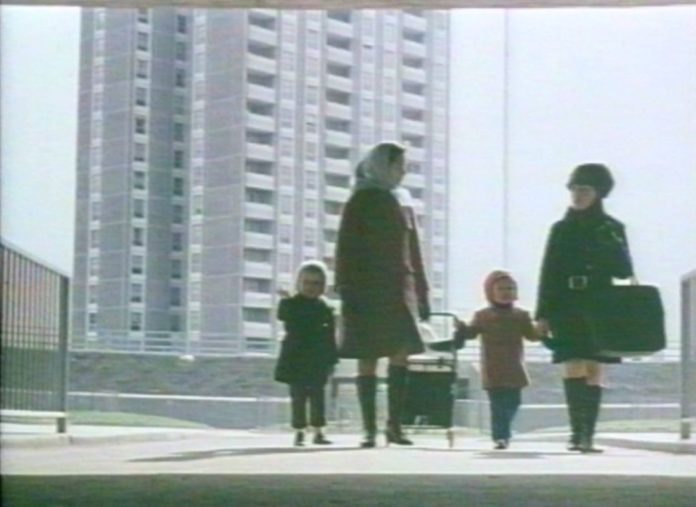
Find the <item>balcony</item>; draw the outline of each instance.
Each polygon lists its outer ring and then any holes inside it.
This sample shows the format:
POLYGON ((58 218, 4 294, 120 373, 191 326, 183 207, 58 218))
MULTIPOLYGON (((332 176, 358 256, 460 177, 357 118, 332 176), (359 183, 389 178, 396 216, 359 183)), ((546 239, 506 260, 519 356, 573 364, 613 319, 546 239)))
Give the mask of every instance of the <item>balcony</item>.
POLYGON ((351 147, 352 138, 350 134, 344 132, 333 130, 326 130, 326 134, 325 139, 327 144, 330 144, 342 147, 351 147))
POLYGON ((404 54, 425 58, 427 53, 426 51, 426 47, 424 44, 415 42, 408 40, 404 40, 402 47, 404 54))
POLYGON ((425 17, 419 16, 406 12, 404 12, 402 16, 402 20, 404 28, 408 29, 413 32, 425 32, 427 29, 427 20, 425 17))
POLYGON ((338 174, 352 176, 352 168, 349 160, 341 160, 329 158, 325 158, 325 171, 338 174))
POLYGON ((249 13, 254 16, 261 18, 272 19, 277 19, 279 10, 274 9, 269 9, 255 8, 249 10, 249 13))
POLYGON ((348 189, 338 187, 330 186, 325 186, 325 199, 330 200, 336 201, 343 202, 347 201, 350 195, 351 191, 348 189))
POLYGON ((337 230, 338 230, 340 223, 340 216, 338 215, 331 215, 325 214, 324 217, 324 227, 328 229, 337 230))
POLYGON ((273 274, 273 269, 271 264, 265 263, 245 261, 244 264, 244 275, 246 276, 260 278, 272 278, 273 274))
MULTIPOLYGON (((268 293, 245 291, 243 298, 245 306, 256 307, 270 307, 273 303, 272 299, 272 295, 268 293)), ((252 323, 249 322, 245 322, 245 326, 252 323)), ((254 324, 261 324, 259 323, 253 323, 254 324)))
POLYGON ((326 84, 328 88, 339 90, 343 92, 350 93, 353 91, 353 82, 348 78, 331 74, 327 74, 326 84))
POLYGON ((269 204, 265 204, 250 202, 244 202, 244 212, 246 217, 253 218, 271 220, 275 219, 275 213, 274 206, 269 204))
POLYGON ((417 121, 406 119, 401 119, 401 127, 402 131, 410 133, 419 135, 420 136, 424 136, 426 132, 426 127, 424 122, 417 121))
MULTIPOLYGON (((426 184, 425 178, 423 174, 408 173, 405 177, 403 183, 405 186, 417 188, 424 188, 426 184)), ((411 148, 409 148, 409 158, 411 155, 411 148)))
POLYGON ((248 51, 246 55, 246 62, 249 69, 256 70, 263 73, 270 74, 277 74, 277 62, 275 58, 271 57, 267 57, 252 53, 248 51))
MULTIPOLYGON (((273 338, 272 327, 270 323, 258 323, 245 321, 243 327, 244 336, 252 336, 262 338, 273 338)), ((245 293, 245 304, 252 304, 247 302, 247 296, 256 296, 256 294, 250 293, 245 293)), ((262 305, 265 306, 271 307, 271 298, 269 294, 266 299, 269 303, 262 305)))
POLYGON ((277 46, 278 33, 274 30, 268 29, 250 23, 248 27, 248 36, 249 40, 250 40, 271 46, 277 46))
POLYGON ((353 65, 353 53, 349 50, 339 48, 331 46, 327 46, 327 56, 328 60, 333 61, 347 65, 353 65))
POLYGON ((425 109, 426 104, 426 100, 424 96, 406 92, 402 92, 401 97, 403 105, 416 109, 420 109, 421 110, 425 109))
POLYGON ((261 144, 248 141, 246 144, 246 150, 247 158, 252 158, 265 161, 275 161, 275 148, 271 145, 261 144))
POLYGON ((328 33, 340 35, 344 37, 353 37, 353 25, 350 23, 348 23, 331 18, 327 18, 326 23, 326 30, 328 33))
POLYGON ((352 118, 352 114, 351 107, 340 103, 326 101, 326 115, 342 119, 351 120, 352 118))
POLYGON ((402 68, 402 76, 403 80, 415 82, 421 84, 426 83, 426 74, 424 69, 403 65, 402 68))
POLYGON ((247 83, 247 98, 253 99, 264 102, 275 103, 276 99, 276 92, 275 88, 263 86, 251 83, 247 83))
POLYGON ((407 159, 422 162, 426 161, 425 160, 425 149, 416 147, 410 146, 409 145, 407 153, 407 159))
MULTIPOLYGON (((323 243, 323 251, 327 253, 333 254, 336 250, 336 243, 331 241, 328 241, 324 240, 323 243)), ((332 285, 334 280, 330 280, 330 285, 332 285)))
POLYGON ((257 114, 246 112, 247 120, 247 126, 256 130, 275 132, 275 119, 273 116, 257 114))
POLYGON ((270 190, 274 190, 275 184, 274 177, 270 175, 261 174, 253 173, 247 171, 245 174, 245 184, 249 187, 253 187, 270 190))
POLYGON ((274 247, 274 236, 271 234, 265 234, 250 232, 244 232, 244 243, 245 247, 271 249, 274 247))

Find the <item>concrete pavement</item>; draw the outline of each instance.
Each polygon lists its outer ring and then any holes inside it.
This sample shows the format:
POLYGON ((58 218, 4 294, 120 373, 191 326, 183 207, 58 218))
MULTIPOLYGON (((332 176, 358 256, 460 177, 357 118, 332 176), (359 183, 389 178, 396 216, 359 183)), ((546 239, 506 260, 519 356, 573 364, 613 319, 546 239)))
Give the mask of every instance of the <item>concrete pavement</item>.
POLYGON ((508 507, 512 506, 537 507, 623 507, 627 505, 653 507, 694 507, 696 494, 696 455, 607 447, 605 454, 585 455, 567 452, 559 435, 520 436, 507 451, 493 451, 488 438, 460 435, 453 450, 448 448, 443 432, 415 434, 413 447, 381 447, 365 450, 357 448, 358 434, 329 435, 335 445, 291 448, 291 434, 274 432, 186 430, 132 428, 109 434, 108 428, 74 426, 72 439, 46 445, 48 435, 20 436, 3 433, 3 444, 14 438, 16 444, 2 447, 3 504, 15 507, 179 507, 183 504, 211 507, 431 507, 508 507))
POLYGON ((93 440, 91 445, 74 445, 2 446, 2 475, 131 475, 154 474, 448 474, 464 475, 499 474, 526 475, 586 475, 590 474, 652 476, 696 477, 696 454, 677 454, 611 447, 602 455, 582 455, 566 452, 563 441, 519 437, 507 451, 493 451, 487 438, 466 436, 459 437, 454 448, 449 450, 443 434, 418 434, 413 437, 416 444, 412 447, 387 447, 365 450, 357 448, 358 435, 331 435, 335 445, 292 448, 290 433, 275 433, 210 431, 194 433, 186 432, 159 433, 159 437, 169 435, 166 439, 146 440, 142 433, 132 433, 136 439, 93 440))
MULTIPOLYGON (((84 444, 92 444, 157 441, 162 440, 175 440, 213 436, 230 438, 269 433, 241 430, 195 429, 88 425, 71 425, 67 435, 57 435, 53 425, 0 423, 0 440, 3 447, 15 448, 20 447, 39 447, 84 444)), ((598 433, 597 442, 603 445, 675 453, 696 454, 696 438, 686 441, 679 439, 677 434, 651 432, 653 433, 598 433)), ((521 438, 542 441, 560 442, 566 439, 566 434, 531 433, 521 435, 521 438)), ((462 437, 463 432, 459 432, 459 441, 470 436, 462 437)))

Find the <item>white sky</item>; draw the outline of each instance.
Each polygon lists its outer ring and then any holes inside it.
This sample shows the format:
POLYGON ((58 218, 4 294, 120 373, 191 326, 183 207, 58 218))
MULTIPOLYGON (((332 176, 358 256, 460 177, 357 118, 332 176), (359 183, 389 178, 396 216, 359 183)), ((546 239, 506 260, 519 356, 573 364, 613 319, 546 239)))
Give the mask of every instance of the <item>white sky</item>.
MULTIPOLYGON (((541 253, 549 224, 563 215, 567 198, 564 185, 571 168, 584 161, 603 161, 614 169, 618 187, 606 203, 608 211, 626 223, 640 279, 659 284, 663 289, 671 334, 678 333, 678 282, 681 275, 696 268, 696 82, 696 6, 662 8, 521 10, 509 12, 509 87, 510 261, 508 266, 521 282, 521 305, 532 309, 541 253)), ((69 273, 72 269, 79 25, 79 9, 2 7, 2 191, 3 237, 69 273)), ((468 313, 483 303, 481 281, 490 270, 502 266, 503 54, 503 10, 463 10, 452 13, 451 153, 450 306, 468 313)))

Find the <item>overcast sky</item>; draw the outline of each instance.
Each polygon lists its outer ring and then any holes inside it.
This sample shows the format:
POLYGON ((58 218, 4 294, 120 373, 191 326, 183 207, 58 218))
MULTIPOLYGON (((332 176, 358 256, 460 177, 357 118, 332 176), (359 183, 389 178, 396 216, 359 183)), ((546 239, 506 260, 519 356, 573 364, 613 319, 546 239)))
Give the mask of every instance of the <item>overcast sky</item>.
MULTIPOLYGON (((583 161, 603 161, 614 170, 618 186, 607 202, 607 210, 626 223, 639 277, 663 287, 672 334, 677 333, 678 287, 680 275, 696 267, 696 50, 696 6, 666 8, 521 10, 509 12, 507 74, 504 65, 504 13, 498 10, 455 10, 452 19, 451 154, 450 305, 467 313, 482 304, 481 280, 492 268, 507 267, 521 281, 522 305, 532 309, 542 248, 550 224, 563 215, 568 198, 564 185, 572 168, 583 161), (504 153, 507 153, 509 181, 509 262, 503 267, 502 236, 504 153), (508 94, 508 144, 503 141, 505 74, 508 94)), ((3 237, 68 272, 72 270, 79 10, 72 8, 36 8, 2 7, 2 187, 3 237)))

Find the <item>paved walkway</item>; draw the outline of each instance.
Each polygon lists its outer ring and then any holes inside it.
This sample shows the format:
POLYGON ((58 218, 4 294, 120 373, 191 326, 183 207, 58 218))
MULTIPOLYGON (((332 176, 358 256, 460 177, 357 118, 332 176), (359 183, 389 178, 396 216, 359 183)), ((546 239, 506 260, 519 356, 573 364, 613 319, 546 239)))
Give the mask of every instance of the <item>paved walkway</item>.
MULTIPOLYGON (((18 507, 124 507, 163 507, 189 505, 212 507, 388 507, 509 507, 517 504, 526 507, 624 507, 628 505, 652 507, 693 507, 696 488, 696 454, 679 454, 609 446, 604 454, 582 455, 565 451, 563 435, 520 436, 507 451, 493 451, 487 438, 459 435, 454 449, 449 449, 443 434, 415 434, 413 447, 381 447, 367 450, 357 448, 358 434, 330 435, 335 445, 292 448, 290 433, 242 431, 178 430, 162 428, 120 428, 73 426, 69 437, 41 434, 41 430, 2 425, 3 504, 18 507)), ((667 434, 660 438, 670 445, 676 437, 667 434)), ((655 434, 648 441, 661 440, 655 434)))
POLYGON ((274 473, 287 474, 314 474, 319 473, 346 474, 373 473, 382 474, 600 474, 673 476, 696 477, 696 454, 673 454, 615 447, 611 447, 603 455, 583 455, 567 452, 560 434, 517 438, 508 451, 493 451, 489 440, 482 437, 460 436, 451 450, 443 434, 419 434, 412 436, 416 444, 412 447, 382 446, 371 451, 357 448, 359 436, 350 434, 331 435, 335 445, 292 448, 290 433, 265 433, 249 431, 163 430, 132 428, 129 433, 109 434, 106 428, 84 427, 78 432, 75 426, 73 435, 67 440, 50 436, 16 436, 4 435, 2 457, 2 474, 40 475, 129 474, 166 473, 171 474, 205 473, 244 474, 274 473))
MULTIPOLYGON (((138 442, 184 439, 211 436, 217 436, 246 438, 250 435, 263 435, 269 433, 241 430, 181 429, 177 428, 110 426, 80 425, 71 425, 67 435, 57 435, 54 425, 0 423, 0 439, 3 447, 40 447, 56 445, 119 442, 133 441, 138 442)), ((665 433, 603 433, 598 435, 597 439, 601 444, 628 448, 690 454, 696 454, 696 437, 688 441, 680 440, 677 434, 665 433)), ((536 433, 521 435, 526 440, 561 442, 566 439, 565 435, 536 433)), ((461 434, 457 438, 461 442, 472 438, 461 434)), ((350 437, 355 440, 359 437, 350 437)))

